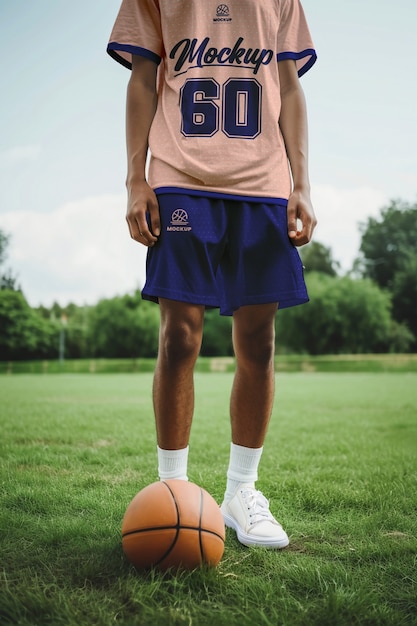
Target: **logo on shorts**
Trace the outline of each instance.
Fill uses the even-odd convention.
[[[183,208],[178,208],[174,210],[171,216],[171,226],[168,226],[166,230],[169,231],[178,231],[187,232],[192,230],[191,226],[189,226],[189,220],[187,212]]]
[[[219,4],[217,7],[216,12],[216,16],[213,20],[213,22],[230,22],[233,20],[230,16],[230,11],[228,5],[224,4]]]

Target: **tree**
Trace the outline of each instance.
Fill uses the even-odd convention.
[[[380,219],[369,217],[367,221],[359,225],[362,237],[360,247],[361,257],[361,263],[363,275],[372,279],[380,286],[391,289],[395,275],[402,270],[404,261],[410,257],[417,255],[416,245],[417,237],[417,205],[412,205],[399,201],[392,201],[390,205],[381,209]]]
[[[89,357],[87,336],[88,326],[89,306],[79,306],[73,303],[63,306],[60,305],[55,301],[49,309],[41,305],[36,310],[42,318],[51,322],[57,329],[57,334],[64,333],[64,352],[63,356],[66,358],[84,358]]]
[[[8,235],[1,230],[0,231],[0,266],[3,265],[7,257],[7,249],[9,242],[9,235]]]
[[[393,314],[396,320],[401,323],[406,323],[408,327],[414,336],[413,347],[417,348],[417,253],[408,255],[403,261],[401,267],[395,275],[393,279],[392,288]]]
[[[231,356],[234,354],[232,340],[232,318],[228,316],[220,316],[218,309],[206,310],[202,347],[201,352],[201,356]]]
[[[277,346],[296,352],[307,352],[314,355],[323,354],[362,353],[396,351],[400,345],[401,349],[409,345],[409,334],[403,332],[392,320],[390,296],[368,279],[355,280],[347,276],[341,278],[333,277],[320,273],[310,273],[306,278],[311,301],[307,304],[278,312],[277,321]]]
[[[417,264],[417,204],[412,205],[401,201],[392,201],[390,205],[382,209],[379,219],[369,218],[367,222],[361,225],[362,236],[360,250],[359,268],[364,276],[372,279],[381,287],[389,290],[392,296],[393,308],[393,315],[398,322],[407,324],[415,339],[413,348],[417,348]]]
[[[11,290],[17,289],[16,282],[16,277],[12,273],[12,271],[8,268],[3,267],[7,258],[7,249],[9,245],[10,240],[10,236],[0,229],[0,290],[6,289]]]
[[[159,329],[159,316],[158,311],[154,304],[142,300],[139,291],[134,294],[102,300],[90,311],[88,321],[88,337],[90,354],[100,357],[118,358],[155,357],[157,352]]]
[[[53,352],[57,353],[56,341],[57,333],[56,329],[52,324],[45,320],[35,311],[31,309],[21,292],[3,288],[0,292],[0,360],[16,360],[45,358],[50,356]]]
[[[331,249],[318,242],[314,241],[301,248],[300,253],[304,267],[306,272],[320,272],[331,276],[335,276],[337,275],[340,264],[333,259]]]

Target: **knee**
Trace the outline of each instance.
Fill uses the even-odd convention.
[[[273,362],[275,353],[275,333],[273,327],[268,326],[261,328],[248,330],[241,332],[235,334],[234,341],[236,358],[241,365],[245,363],[250,366],[266,370],[270,367]]]
[[[159,353],[159,357],[163,359],[166,364],[174,367],[180,364],[189,364],[193,366],[197,358],[200,351],[202,338],[202,330],[190,321],[184,320],[166,320],[161,326],[160,332]]]

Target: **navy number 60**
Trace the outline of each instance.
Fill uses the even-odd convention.
[[[233,138],[254,139],[261,131],[261,99],[262,87],[255,78],[239,79],[229,79],[222,85],[221,109],[219,105],[221,86],[212,78],[204,79],[188,79],[184,84],[181,90],[180,106],[182,117],[181,133],[187,137],[211,137],[220,129],[220,112],[222,117],[221,122],[221,130],[229,137]]]

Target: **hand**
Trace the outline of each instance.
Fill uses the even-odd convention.
[[[304,191],[294,190],[290,196],[288,202],[287,212],[288,228],[288,233],[289,237],[295,246],[301,246],[306,244],[311,240],[317,221],[311,201],[309,193]],[[298,230],[297,220],[301,221],[301,230]]]
[[[160,233],[160,218],[159,207],[156,195],[146,181],[143,181],[138,184],[132,185],[128,190],[128,202],[126,218],[131,236],[134,240],[148,247],[154,246],[158,240]],[[150,227],[147,218],[148,214],[150,218]]]

